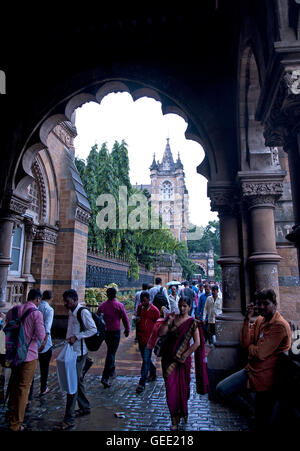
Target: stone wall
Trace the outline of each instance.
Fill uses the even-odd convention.
[[[300,296],[299,275],[297,255],[297,250],[285,237],[291,230],[294,223],[294,216],[291,193],[290,176],[287,156],[283,150],[279,148],[279,157],[281,168],[287,172],[283,185],[283,194],[276,204],[275,213],[275,226],[277,251],[282,258],[278,266],[279,289],[280,295],[280,311],[287,320],[300,324]]]

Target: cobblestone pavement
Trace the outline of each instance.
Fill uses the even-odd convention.
[[[85,383],[87,396],[90,401],[92,411],[90,415],[76,419],[74,431],[169,431],[170,421],[168,408],[166,403],[164,382],[157,361],[158,377],[156,381],[147,384],[144,392],[140,395],[136,394],[135,390],[139,380],[141,361],[132,332],[128,340],[122,339],[116,360],[117,377],[112,380],[112,386],[108,389],[104,389],[100,381],[106,350],[105,344],[98,353],[90,353],[95,363],[85,377]],[[189,404],[189,414],[188,423],[182,429],[188,431],[248,431],[247,421],[238,412],[216,402],[208,400],[208,395],[197,395],[194,376],[192,374],[191,393]],[[42,398],[38,398],[39,386],[39,370],[35,376],[34,397],[29,410],[25,416],[24,424],[31,431],[51,431],[54,425],[63,418],[66,401],[66,395],[60,392],[56,374],[55,361],[60,350],[55,350],[51,364],[48,386],[52,390]],[[5,429],[5,408],[0,405],[0,428]],[[124,412],[125,418],[115,418],[115,412]]]

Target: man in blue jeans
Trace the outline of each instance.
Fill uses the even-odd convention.
[[[152,381],[156,379],[156,368],[151,359],[152,349],[147,349],[147,343],[149,339],[153,329],[155,323],[160,316],[160,312],[154,305],[150,303],[150,296],[149,292],[143,291],[140,296],[140,303],[137,310],[136,324],[138,344],[142,359],[143,359],[141,371],[141,377],[138,385],[136,391],[137,393],[141,393],[145,388],[145,384],[147,380],[148,374],[150,371],[150,375],[149,377]]]
[[[285,319],[281,316],[277,310],[276,293],[271,289],[265,289],[255,294],[257,312],[259,316],[251,327],[249,321],[254,314],[255,307],[253,302],[247,307],[244,321],[241,332],[241,343],[242,347],[248,350],[248,363],[246,367],[228,377],[219,383],[216,388],[217,393],[220,398],[238,407],[240,406],[246,414],[250,406],[246,398],[249,396],[250,390],[255,393],[255,397],[254,414],[255,418],[254,428],[257,432],[261,430],[265,431],[271,426],[272,420],[272,414],[276,400],[276,394],[274,389],[276,364],[280,353],[288,351],[291,345],[291,330],[289,325]]]

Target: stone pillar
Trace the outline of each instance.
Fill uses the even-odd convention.
[[[239,173],[241,183],[243,198],[248,206],[250,218],[250,255],[248,261],[252,268],[252,285],[253,291],[259,290],[265,288],[272,288],[276,293],[279,305],[278,263],[281,259],[276,249],[275,225],[274,218],[275,201],[280,197],[283,191],[283,180],[285,173],[280,170],[271,174],[252,173],[244,174]]]
[[[25,250],[25,254],[23,270],[23,277],[30,279],[32,280],[27,280],[33,282],[35,281],[31,274],[31,266],[32,254],[33,240],[36,234],[36,227],[31,220],[27,219],[25,221],[25,235],[26,239]]]
[[[5,307],[6,301],[6,291],[8,271],[9,267],[12,263],[10,256],[11,252],[11,241],[14,225],[14,219],[12,215],[7,214],[6,216],[0,218],[0,308]]]
[[[215,188],[209,187],[208,191],[211,201],[212,211],[219,211],[220,225],[221,255],[218,261],[222,268],[223,304],[223,311],[222,315],[218,316],[216,322],[216,342],[214,347],[209,354],[207,363],[210,382],[210,399],[215,399],[215,387],[219,381],[235,371],[239,369],[240,355],[240,331],[243,318],[241,311],[241,261],[239,245],[238,199],[233,188],[226,186]]]
[[[3,200],[3,207],[0,213],[0,308],[5,309],[6,305],[6,295],[7,279],[9,267],[12,263],[11,258],[11,243],[13,230],[16,221],[20,220],[22,215],[24,214],[28,206],[29,202],[28,200],[22,199],[14,195]]]

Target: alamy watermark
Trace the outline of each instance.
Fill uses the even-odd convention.
[[[4,71],[2,70],[0,70],[0,94],[6,94],[6,75]]]
[[[113,194],[107,193],[99,195],[96,202],[96,206],[101,208],[96,217],[96,223],[100,230],[110,229],[112,230],[121,229],[140,230],[138,229],[150,230],[148,229],[157,230],[161,228],[166,229],[186,229],[187,240],[196,240],[201,238],[201,232],[196,227],[195,231],[190,231],[188,227],[192,227],[188,220],[188,212],[186,207],[188,204],[188,196],[184,194],[184,199],[180,198],[172,200],[151,200],[151,209],[149,206],[149,200],[142,192],[133,194],[128,197],[127,186],[120,186],[118,194],[118,205]]]

